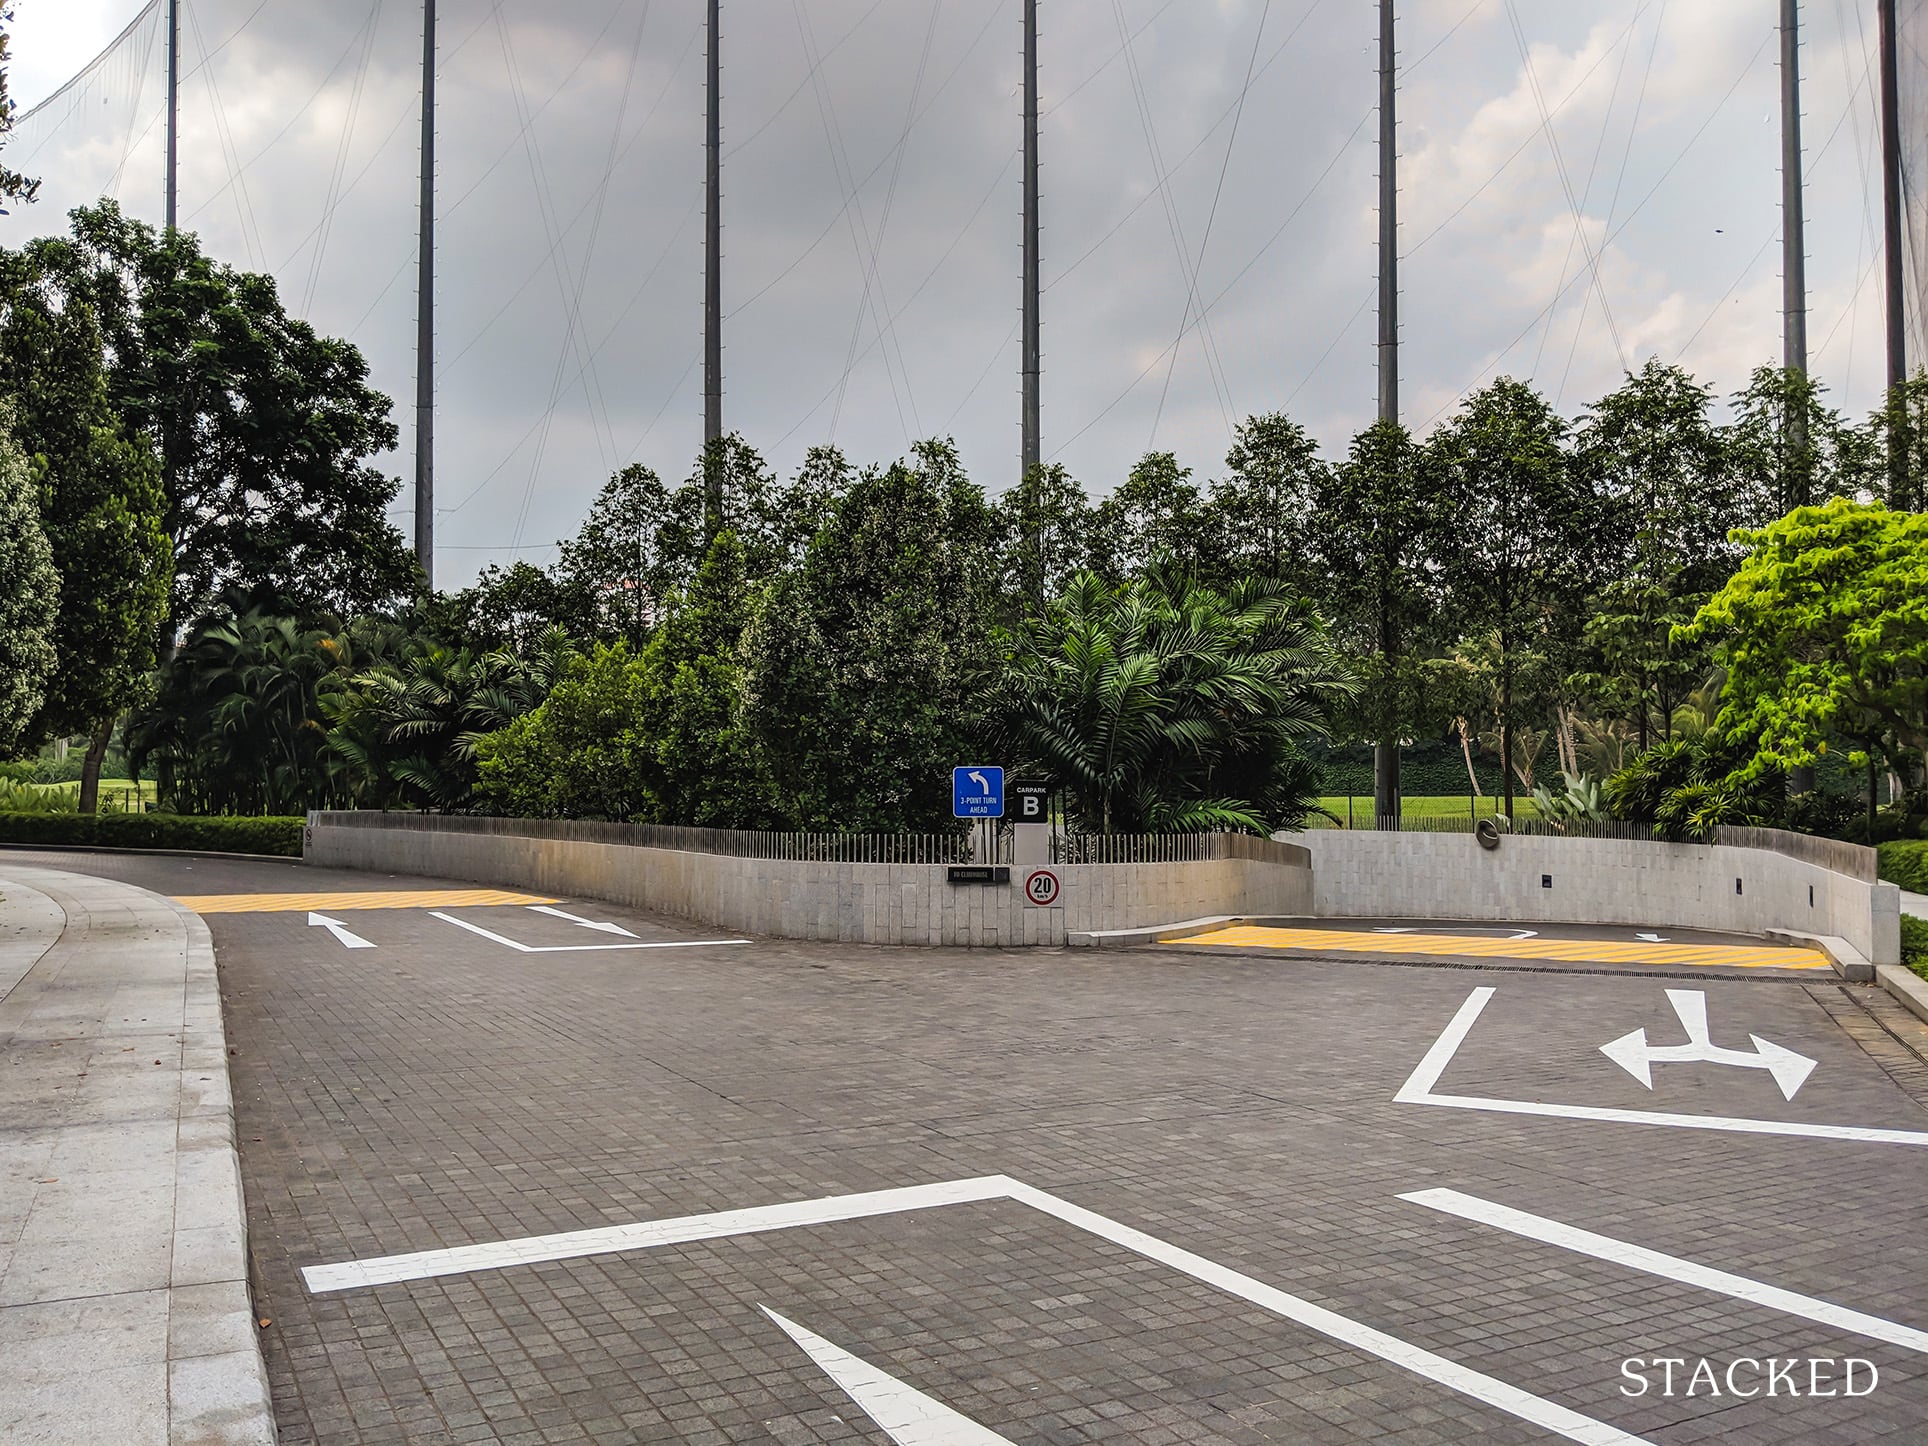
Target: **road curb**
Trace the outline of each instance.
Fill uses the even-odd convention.
[[[1901,965],[1881,965],[1874,972],[1879,983],[1903,1005],[1924,1022],[1928,1022],[1928,980],[1924,980],[1910,969]]]
[[[1262,921],[1242,916],[1209,916],[1178,923],[1123,930],[1073,931],[1067,935],[1067,946],[1077,948],[1125,948],[1146,944],[1171,942],[1224,928],[1254,924]]]
[[[1763,937],[1773,942],[1794,944],[1810,948],[1824,955],[1843,978],[1851,983],[1872,983],[1876,978],[1876,968],[1845,939],[1838,936],[1813,934],[1789,930],[1769,929]]]
[[[29,1107],[0,1121],[0,1135],[37,1159],[26,1231],[38,1233],[39,1248],[17,1247],[0,1282],[0,1325],[73,1363],[15,1382],[0,1371],[0,1437],[114,1441],[117,1446],[272,1446],[276,1439],[269,1385],[248,1284],[247,1226],[212,935],[197,914],[129,884],[41,868],[3,868],[9,886],[41,893],[65,913],[65,928],[0,1003],[0,1048],[32,1097]],[[135,1204],[106,1218],[86,1208],[94,1189],[119,1191]],[[91,1378],[111,1365],[116,1391],[91,1390]]]

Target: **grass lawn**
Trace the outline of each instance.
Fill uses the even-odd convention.
[[[99,801],[102,811],[141,812],[144,805],[156,801],[158,792],[153,780],[142,780],[138,785],[130,780],[103,777],[99,782]],[[77,800],[80,785],[77,780],[65,783],[26,785],[39,793],[63,796],[67,801],[65,808],[70,811]]]
[[[1470,800],[1465,795],[1425,796],[1407,795],[1402,801],[1404,815],[1410,818],[1469,818],[1474,816],[1489,817],[1503,810],[1503,799],[1491,796]],[[1369,819],[1372,811],[1372,797],[1369,793],[1351,796],[1352,817],[1359,820]],[[1343,795],[1321,797],[1320,804],[1342,820],[1348,818],[1348,798]],[[1515,799],[1515,816],[1522,819],[1537,816],[1531,797],[1522,793]]]

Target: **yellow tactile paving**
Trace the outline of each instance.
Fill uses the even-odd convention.
[[[1232,927],[1175,941],[1182,944],[1385,954],[1534,959],[1574,962],[1810,970],[1830,969],[1826,957],[1814,950],[1736,945],[1700,945],[1628,942],[1561,938],[1501,939],[1420,933],[1387,933],[1259,927]]]
[[[177,897],[174,901],[200,914],[230,913],[336,911],[395,909],[421,909],[550,904],[558,902],[555,897],[489,889],[452,890],[441,889],[271,894],[238,894]]]

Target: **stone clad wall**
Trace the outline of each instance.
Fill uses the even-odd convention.
[[[1765,848],[1663,843],[1645,840],[1507,836],[1496,851],[1483,850],[1469,833],[1315,830],[1284,837],[1310,851],[1315,881],[1313,909],[1319,916],[1496,920],[1503,923],[1567,922],[1693,928],[1757,935],[1776,930],[1843,938],[1874,965],[1899,962],[1899,893],[1895,886],[1858,878]]]
[[[1215,915],[1302,916],[1312,909],[1313,880],[1302,850],[1253,840],[1258,857],[1161,864],[1060,865],[1053,868],[1062,883],[1059,906],[1029,906],[1019,892],[1028,867],[1013,864],[1011,886],[950,885],[943,865],[861,864],[763,860],[599,840],[596,827],[388,815],[311,815],[305,838],[304,861],[318,865],[461,880],[609,901],[754,935],[861,943],[984,946],[1063,945],[1071,932],[1149,927]]]

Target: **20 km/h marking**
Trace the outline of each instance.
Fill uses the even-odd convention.
[[[1006,1176],[985,1177],[565,1233],[302,1269],[311,1294],[793,1228],[966,1203],[1008,1200],[1026,1206],[1170,1268],[1296,1324],[1586,1446],[1647,1446],[1641,1438],[1128,1226]]]
[[[1496,990],[1492,985],[1475,988],[1395,1096],[1395,1103],[1654,1126],[1829,1139],[1863,1143],[1928,1146],[1928,1132],[1571,1105],[1434,1093],[1441,1077]]]

